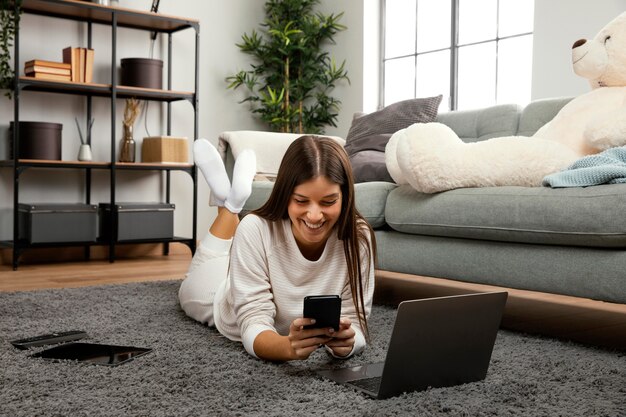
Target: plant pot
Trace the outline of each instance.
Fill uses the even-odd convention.
[[[63,125],[58,123],[19,121],[19,150],[18,159],[62,160],[62,129]],[[9,130],[9,142],[10,146],[9,150],[10,158],[13,159],[13,134],[14,122],[11,120]]]
[[[140,58],[125,58],[121,60],[121,85],[157,89],[162,89],[163,60]]]

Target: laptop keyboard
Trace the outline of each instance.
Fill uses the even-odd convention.
[[[380,385],[382,378],[381,376],[378,377],[366,378],[350,381],[348,382],[351,384],[372,392],[376,393],[379,391]]]

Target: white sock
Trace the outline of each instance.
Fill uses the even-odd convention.
[[[239,213],[242,209],[245,203],[252,191],[252,185],[256,172],[256,154],[250,149],[245,149],[240,153],[235,162],[233,173],[232,185],[229,193],[225,201],[224,206],[230,211],[234,213]]]
[[[226,198],[230,190],[230,182],[222,160],[216,148],[206,139],[201,138],[194,141],[193,148],[194,161],[201,171],[211,190],[211,203],[222,207]]]

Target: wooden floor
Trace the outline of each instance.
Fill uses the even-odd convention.
[[[108,260],[92,260],[88,261],[33,264],[21,264],[16,272],[11,265],[0,265],[0,291],[18,291],[51,288],[65,288],[147,281],[182,279],[187,271],[191,258],[190,253],[175,253],[168,255],[149,255],[126,259],[120,259],[111,264]]]

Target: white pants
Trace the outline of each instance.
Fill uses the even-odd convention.
[[[215,294],[218,288],[227,278],[230,248],[233,239],[223,240],[208,233],[196,250],[185,278],[181,285],[178,295],[181,307],[188,316],[202,323],[214,326],[214,320],[213,309]]]

